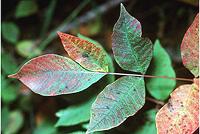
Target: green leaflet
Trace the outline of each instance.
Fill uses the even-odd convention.
[[[17,18],[19,18],[26,17],[35,13],[38,11],[38,6],[35,0],[21,0],[18,4],[16,9],[15,16]]]
[[[18,85],[14,85],[10,83],[5,85],[2,84],[1,87],[1,97],[2,101],[6,104],[6,103],[10,103],[15,100],[16,100],[16,99],[18,95],[18,90],[19,86]],[[6,81],[6,79],[2,80],[5,81]],[[5,83],[4,81],[3,83]]]
[[[71,126],[79,124],[84,122],[89,121],[90,117],[90,110],[91,106],[94,101],[94,98],[91,99],[81,104],[74,106],[69,107],[65,109],[61,110],[55,114],[57,115],[55,116],[59,117],[59,119],[56,124],[55,126],[57,127],[62,126]]]
[[[95,101],[92,106],[91,113],[90,123],[87,132],[89,133],[97,131],[106,130],[110,129],[119,125],[127,119],[128,117],[133,115],[144,105],[145,101],[145,90],[144,79],[139,77],[125,76],[120,78],[111,84],[105,87],[105,89],[100,93]]]
[[[166,76],[175,78],[176,76],[175,72],[171,64],[171,60],[169,56],[165,50],[161,45],[158,39],[155,42],[153,54],[153,58],[151,66],[152,66],[151,69],[153,69],[147,72],[149,72],[148,74],[156,76]],[[166,100],[169,96],[170,94],[173,90],[176,85],[176,81],[175,80],[158,78],[154,78],[152,79],[148,79],[146,85],[149,92],[153,97],[159,100]]]
[[[81,34],[78,34],[78,37],[82,39],[86,40],[92,43],[98,47],[101,47],[104,54],[105,52],[106,56],[106,60],[108,61],[108,72],[114,72],[115,70],[111,56],[107,53],[100,43],[96,41]],[[107,76],[106,76],[109,83],[111,83],[115,81],[115,76],[113,75],[109,75]]]
[[[57,130],[54,126],[54,122],[51,121],[46,119],[47,120],[44,120],[34,129],[33,134],[58,134]]]
[[[13,44],[14,44],[18,41],[20,34],[20,30],[19,28],[15,23],[11,22],[2,22],[2,37],[7,41]]]
[[[3,122],[8,124],[4,124],[5,126],[3,129],[3,133],[6,134],[14,134],[19,132],[17,131],[21,130],[19,129],[23,127],[24,119],[22,112],[18,110],[12,111],[8,111],[8,108],[6,111],[2,111],[4,112],[3,115],[3,116],[7,116],[7,117],[3,119],[7,119],[7,121],[4,120]],[[5,112],[9,112],[9,114],[5,113]],[[5,115],[6,114],[8,115]]]
[[[153,46],[151,42],[148,38],[142,38],[141,36],[142,34],[140,22],[129,14],[126,10],[122,4],[121,3],[121,7],[120,16],[113,29],[112,42],[112,47],[114,55],[116,61],[122,69],[135,72],[139,72],[143,74],[145,73],[149,65],[152,58],[152,46]]]
[[[9,77],[18,79],[31,89],[34,92],[44,96],[53,96],[63,94],[67,94],[79,92],[87,88],[94,83],[104,76],[104,74],[96,74],[83,68],[78,64],[72,60],[66,57],[61,56],[53,54],[48,54],[34,58],[26,63],[22,67],[18,72],[18,73],[11,75]]]
[[[1,56],[2,64],[1,65],[2,71],[6,74],[10,74],[17,70],[18,66],[17,68],[17,63],[16,62],[12,56],[11,54],[7,53],[6,54],[5,52],[1,54],[2,58]]]
[[[37,56],[41,54],[43,52],[38,48],[36,47],[36,43],[34,41],[30,40],[22,40],[18,42],[16,46],[16,49],[19,55],[22,55],[20,56],[28,58]]]

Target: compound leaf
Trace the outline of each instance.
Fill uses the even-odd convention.
[[[183,85],[179,87],[172,92],[171,97],[167,104],[164,105],[159,111],[156,116],[156,122],[157,130],[158,134],[170,133],[177,134],[187,134],[185,133],[192,134],[198,128],[199,122],[199,90],[197,87],[197,85],[193,84],[192,85],[186,84],[188,85]]]
[[[83,67],[89,70],[94,71],[108,72],[108,66],[107,55],[100,46],[94,44],[88,41],[71,35],[60,32],[58,32],[59,37],[60,37],[65,50],[66,50],[68,54],[71,58],[77,62]]]
[[[148,38],[142,38],[141,36],[142,34],[140,22],[129,14],[121,3],[121,7],[120,16],[113,29],[112,42],[112,47],[114,55],[116,61],[122,69],[135,72],[139,72],[143,74],[145,73],[150,63],[152,56],[152,46],[153,46],[151,42]]]
[[[86,70],[83,68],[78,64],[72,60],[66,57],[61,56],[53,54],[48,54],[46,55],[40,56],[29,61],[24,65],[22,67],[19,71],[18,73],[9,76],[9,77],[18,79],[31,89],[33,91],[41,95],[48,96],[53,96],[63,94],[68,94],[78,92],[84,90],[104,76],[104,74],[96,74]]]
[[[83,103],[76,106],[72,106],[65,109],[61,110],[55,114],[57,115],[55,116],[59,117],[59,119],[56,124],[56,127],[63,126],[71,126],[79,124],[84,122],[89,121],[90,117],[90,110],[91,106],[94,101],[94,98],[91,99]]]
[[[199,15],[198,13],[193,22],[185,34],[183,40],[182,39],[181,50],[181,54],[183,63],[185,67],[189,69],[194,76],[197,77],[199,76]]]
[[[166,76],[175,78],[176,76],[175,72],[172,66],[170,57],[163,47],[161,45],[159,41],[160,40],[156,40],[154,47],[152,65],[150,73],[147,73],[156,76]],[[176,84],[176,81],[174,80],[168,79],[154,78],[152,79],[148,79],[147,84],[146,82],[147,89],[152,96],[159,100],[166,100],[169,96],[170,94],[173,90]]]
[[[96,131],[106,130],[110,129],[119,125],[127,119],[127,117],[134,115],[144,104],[145,102],[145,92],[144,79],[142,78],[129,76],[125,76],[120,78],[111,84],[105,87],[105,88],[97,97],[97,98],[93,104],[92,103],[91,114],[90,123],[87,132],[90,133]]]

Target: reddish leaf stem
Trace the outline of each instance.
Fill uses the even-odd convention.
[[[147,100],[152,102],[163,106],[165,103],[162,101],[156,100],[152,98],[146,97],[146,101]]]
[[[157,78],[168,79],[175,80],[184,81],[188,81],[193,82],[193,79],[183,78],[178,78],[177,76],[177,78],[165,76],[156,76],[150,75],[136,74],[121,73],[117,73],[105,72],[84,72],[87,73],[94,73],[99,74],[112,75],[127,76],[143,77],[150,78]]]

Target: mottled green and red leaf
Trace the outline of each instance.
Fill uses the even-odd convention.
[[[119,125],[126,120],[129,116],[133,116],[136,112],[142,108],[145,102],[145,90],[144,79],[139,77],[127,76],[125,76],[120,78],[111,84],[105,87],[103,91],[97,96],[97,98],[93,104],[91,110],[91,114],[90,123],[87,132],[89,133],[97,131],[106,130],[110,129]]]
[[[11,75],[9,77],[18,79],[31,89],[33,91],[41,95],[48,96],[53,96],[62,94],[66,94],[75,93],[83,90],[87,88],[91,85],[96,82],[102,77],[105,75],[101,74],[96,74],[89,71],[83,68],[78,64],[72,60],[66,57],[61,56],[53,54],[48,54],[46,55],[40,56],[29,61],[21,67],[21,68],[18,72],[18,73]]]
[[[172,92],[171,97],[167,104],[164,105],[159,111],[156,116],[156,122],[157,130],[158,134],[192,134],[199,126],[199,91],[198,86],[194,83],[195,84],[191,84],[183,85],[179,87]]]
[[[130,15],[126,10],[124,6],[121,3],[121,7],[120,16],[113,29],[112,40],[112,46],[114,57],[116,61],[122,69],[135,72],[139,72],[143,74],[145,73],[149,65],[152,58],[152,54],[153,48],[152,42],[147,38],[143,38],[141,37],[142,33],[141,26],[140,22],[135,18]]]
[[[195,77],[198,77],[199,75],[199,15],[198,13],[193,22],[185,34],[183,40],[182,39],[181,50],[181,54],[183,63],[187,69],[188,68]]]

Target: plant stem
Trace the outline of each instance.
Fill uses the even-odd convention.
[[[44,39],[45,34],[48,30],[50,23],[52,19],[53,14],[56,6],[57,0],[51,0],[46,11],[45,12],[44,16],[44,20],[41,32],[40,33],[40,38],[43,39]]]
[[[104,72],[83,72],[86,73],[92,73],[99,74],[112,75],[127,76],[143,77],[148,78],[156,78],[169,79],[173,80],[186,81],[193,82],[193,79],[183,78],[178,78],[177,76],[177,78],[165,76],[156,76],[150,75],[136,74],[121,73]]]
[[[146,97],[146,100],[150,101],[163,106],[165,103],[162,101],[156,100],[152,98],[148,97]]]

